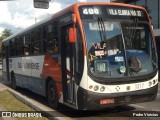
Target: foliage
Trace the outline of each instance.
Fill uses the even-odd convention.
[[[2,40],[12,35],[13,34],[10,29],[4,29],[1,36],[0,35],[0,40]]]
[[[1,54],[2,46],[2,40],[12,35],[13,34],[10,29],[5,29],[2,31],[2,35],[0,37],[0,52]],[[0,61],[2,61],[2,58],[0,54]]]

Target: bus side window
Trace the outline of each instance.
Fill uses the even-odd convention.
[[[30,38],[29,34],[27,34],[23,36],[23,40],[24,48],[24,55],[27,56],[29,55],[30,51]]]
[[[10,42],[10,55],[11,57],[15,56],[15,39],[12,39]]]
[[[31,36],[32,44],[31,49],[31,53],[35,54],[33,55],[41,54],[42,50],[41,44],[42,46],[41,41],[41,34],[42,36],[41,31],[43,29],[39,28],[37,29],[33,31],[32,30]]]
[[[2,44],[2,56],[4,60],[5,58],[5,47],[3,42]]]
[[[56,30],[57,26],[54,24],[56,23],[53,23],[49,24],[43,27],[43,40],[44,52],[56,54],[57,52],[58,54],[59,48],[57,36],[57,28]]]
[[[23,42],[23,37],[21,35],[19,38],[18,36],[15,40],[16,44],[16,52],[17,56],[21,56],[24,55],[24,51],[23,53],[24,49],[23,51],[24,47]]]
[[[46,49],[47,45],[47,26],[44,26],[43,29],[43,53],[46,53],[47,51],[47,47]]]

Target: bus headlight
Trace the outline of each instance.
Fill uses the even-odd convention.
[[[105,88],[103,85],[100,89],[101,93],[102,92],[106,89]]]
[[[97,91],[99,88],[97,85],[94,87],[94,91]]]
[[[153,79],[153,86],[156,82],[155,79],[154,81]]]
[[[152,84],[152,83],[150,80],[149,84],[149,88]]]

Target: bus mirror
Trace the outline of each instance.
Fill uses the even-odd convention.
[[[74,14],[72,14],[72,19],[73,23],[76,23],[76,15]]]
[[[76,41],[76,28],[70,28],[69,31],[69,42],[71,43],[75,43]]]

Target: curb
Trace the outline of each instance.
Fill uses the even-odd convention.
[[[47,118],[50,118],[56,120],[71,120],[71,118],[64,115],[60,113],[55,110],[48,107],[30,98],[24,95],[23,95],[20,93],[10,88],[6,89],[14,96],[19,100],[25,104],[32,108],[38,112],[38,111],[43,112],[46,116],[50,116]]]

